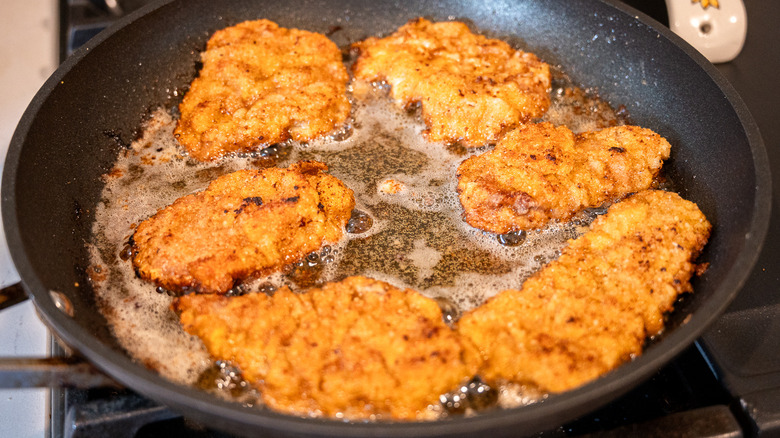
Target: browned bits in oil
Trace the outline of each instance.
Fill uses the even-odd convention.
[[[445,145],[447,151],[457,156],[464,157],[469,153],[469,149],[462,144],[458,142],[451,142]]]
[[[252,164],[258,168],[265,168],[274,167],[278,165],[289,156],[292,148],[289,144],[275,144],[256,152],[250,154],[252,160]]]
[[[346,124],[345,126],[331,134],[330,137],[333,141],[344,141],[350,138],[354,132],[354,127],[350,124]]]
[[[448,414],[464,414],[468,406],[467,397],[460,389],[446,394],[440,395],[440,402]]]
[[[258,288],[258,293],[263,293],[270,296],[271,295],[277,290],[276,286],[270,283],[262,283]]]
[[[251,405],[255,404],[259,395],[256,390],[243,379],[238,368],[225,361],[216,361],[213,365],[200,374],[196,385],[200,388],[211,392],[224,393],[228,398],[242,400],[244,404]]]
[[[352,214],[345,228],[348,233],[354,234],[358,234],[366,232],[372,227],[373,223],[373,219],[366,213],[362,211],[358,210],[353,210]]]
[[[440,402],[448,413],[453,414],[460,414],[465,413],[467,409],[478,411],[487,409],[496,405],[498,398],[498,391],[485,383],[478,377],[476,377],[456,390],[440,396]]]
[[[497,235],[498,242],[502,245],[511,247],[518,246],[524,243],[527,237],[527,232],[522,230]]]
[[[617,118],[617,124],[624,124],[628,125],[633,124],[629,113],[625,105],[621,104],[616,111],[615,114]]]
[[[323,283],[321,274],[328,260],[332,261],[332,256],[328,258],[329,253],[323,257],[319,252],[311,252],[304,259],[291,265],[292,269],[287,275],[290,281],[299,287],[304,288],[309,288],[321,285]]]
[[[600,206],[602,207],[590,208],[584,211],[586,223],[590,222],[599,216],[603,215],[607,212],[608,206]]]
[[[344,29],[343,28],[343,27],[339,25],[335,25],[330,27],[329,28],[325,33],[325,35],[329,37],[338,32]]]
[[[373,217],[382,223],[382,229],[368,236],[350,240],[344,248],[338,268],[340,275],[361,275],[366,272],[378,271],[398,279],[413,288],[423,290],[433,287],[440,286],[451,288],[454,284],[457,276],[462,273],[476,273],[488,275],[503,275],[511,271],[514,261],[498,257],[495,252],[471,245],[462,236],[451,216],[437,212],[429,212],[407,209],[402,206],[382,202],[375,205],[372,210]],[[411,255],[421,242],[430,250],[437,252],[441,257],[430,272],[423,274]]]
[[[132,246],[128,243],[124,245],[124,246],[120,252],[119,256],[122,261],[128,261],[133,255],[133,250]]]
[[[288,277],[295,285],[301,288],[309,288],[317,286],[320,284],[320,274],[322,270],[321,266],[317,265],[313,267],[309,267],[297,265]]]
[[[165,294],[172,297],[176,296],[177,295],[173,292],[160,286],[155,287],[155,291],[159,294]]]
[[[221,176],[231,172],[232,171],[223,165],[212,167],[208,167],[197,170],[194,174],[194,180],[208,182],[218,178]]]
[[[239,296],[243,295],[248,292],[248,289],[246,285],[239,282],[237,283],[239,284],[235,284],[234,287],[228,290],[225,295],[228,296]]]
[[[108,277],[108,272],[104,272],[103,266],[99,265],[91,265],[86,270],[88,281],[92,284],[100,283],[105,281]]]
[[[482,410],[496,405],[498,394],[496,389],[483,382],[477,377],[470,381],[467,386],[467,398],[472,408],[476,410]]]
[[[625,107],[616,111],[606,102],[602,100],[594,89],[585,89],[575,86],[567,75],[555,66],[551,71],[553,76],[552,85],[552,103],[550,108],[541,120],[552,122],[557,125],[565,125],[575,132],[580,132],[601,129],[612,126],[630,124],[630,117]]]
[[[421,103],[420,101],[416,101],[409,104],[404,107],[405,110],[408,116],[419,117],[421,116]]]

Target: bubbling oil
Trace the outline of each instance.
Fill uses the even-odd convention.
[[[155,111],[143,127],[143,135],[120,154],[112,170],[104,176],[105,186],[96,213],[89,247],[93,266],[102,274],[92,279],[98,301],[118,340],[131,356],[172,381],[203,387],[221,395],[248,403],[235,370],[221,362],[218,368],[199,339],[184,332],[170,307],[173,296],[138,278],[127,255],[127,243],[137,225],[178,198],[204,189],[213,178],[242,169],[285,167],[302,159],[326,162],[332,175],[354,190],[357,206],[342,240],[328,245],[278,273],[234,288],[229,294],[270,293],[285,285],[298,292],[352,275],[363,275],[390,283],[399,288],[413,288],[441,303],[448,324],[502,290],[520,287],[525,279],[557,256],[567,240],[581,235],[596,214],[586,211],[568,223],[554,224],[542,230],[499,236],[472,228],[463,221],[456,190],[456,169],[463,160],[490,148],[468,150],[425,141],[419,115],[400,110],[389,101],[383,86],[354,94],[352,124],[336,135],[305,144],[292,142],[275,145],[257,153],[233,155],[212,163],[198,163],[185,155],[174,138],[175,116],[162,109]],[[625,118],[594,96],[574,86],[556,69],[551,109],[543,119],[579,131],[624,123]],[[536,402],[543,396],[523,387],[490,388],[477,380],[441,398],[445,414],[496,403],[506,407]]]

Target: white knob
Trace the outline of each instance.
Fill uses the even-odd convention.
[[[742,0],[666,0],[671,30],[684,39],[713,63],[727,62],[735,58],[741,51],[745,41],[747,26],[747,18],[744,4]]]

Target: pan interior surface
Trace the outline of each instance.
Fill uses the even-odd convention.
[[[667,31],[658,29],[620,7],[596,1],[546,2],[523,1],[490,3],[426,1],[407,4],[348,1],[335,3],[322,1],[272,2],[238,1],[213,2],[196,0],[162,2],[127,17],[68,59],[36,96],[13,137],[3,177],[3,217],[14,262],[45,320],[63,340],[80,351],[94,364],[133,389],[214,426],[236,433],[287,433],[295,435],[396,436],[471,435],[488,431],[507,434],[547,430],[598,407],[638,384],[695,339],[736,294],[756,259],[768,222],[770,184],[763,144],[741,100],[705,60]],[[409,20],[422,16],[437,21],[452,19],[464,21],[476,31],[509,41],[514,47],[534,52],[550,64],[559,65],[579,85],[597,88],[599,95],[614,106],[625,105],[634,123],[656,130],[673,144],[672,157],[664,166],[682,189],[680,195],[697,203],[714,225],[713,235],[700,260],[710,264],[710,269],[694,282],[694,291],[670,317],[665,335],[640,357],[593,383],[531,406],[430,423],[351,423],[290,417],[265,410],[253,410],[215,399],[201,391],[173,384],[130,360],[118,345],[98,307],[86,276],[89,261],[86,246],[103,184],[102,176],[110,169],[118,154],[133,141],[143,120],[157,107],[173,108],[197,73],[199,54],[213,31],[249,19],[266,18],[285,26],[327,33],[341,48],[372,35],[386,35]],[[49,291],[62,292],[75,308],[72,319],[56,308]]]

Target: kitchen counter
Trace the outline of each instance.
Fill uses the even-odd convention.
[[[57,4],[55,0],[3,0],[0,4],[0,94],[0,158],[4,158],[15,127],[28,104],[43,83],[57,66]],[[27,389],[23,390],[0,390],[0,437],[40,438],[46,436],[48,389]],[[25,302],[0,313],[0,356],[41,357],[47,354],[49,340],[46,329],[36,316],[31,302]],[[4,234],[0,222],[0,286],[6,286],[17,282],[19,277],[12,265]]]

